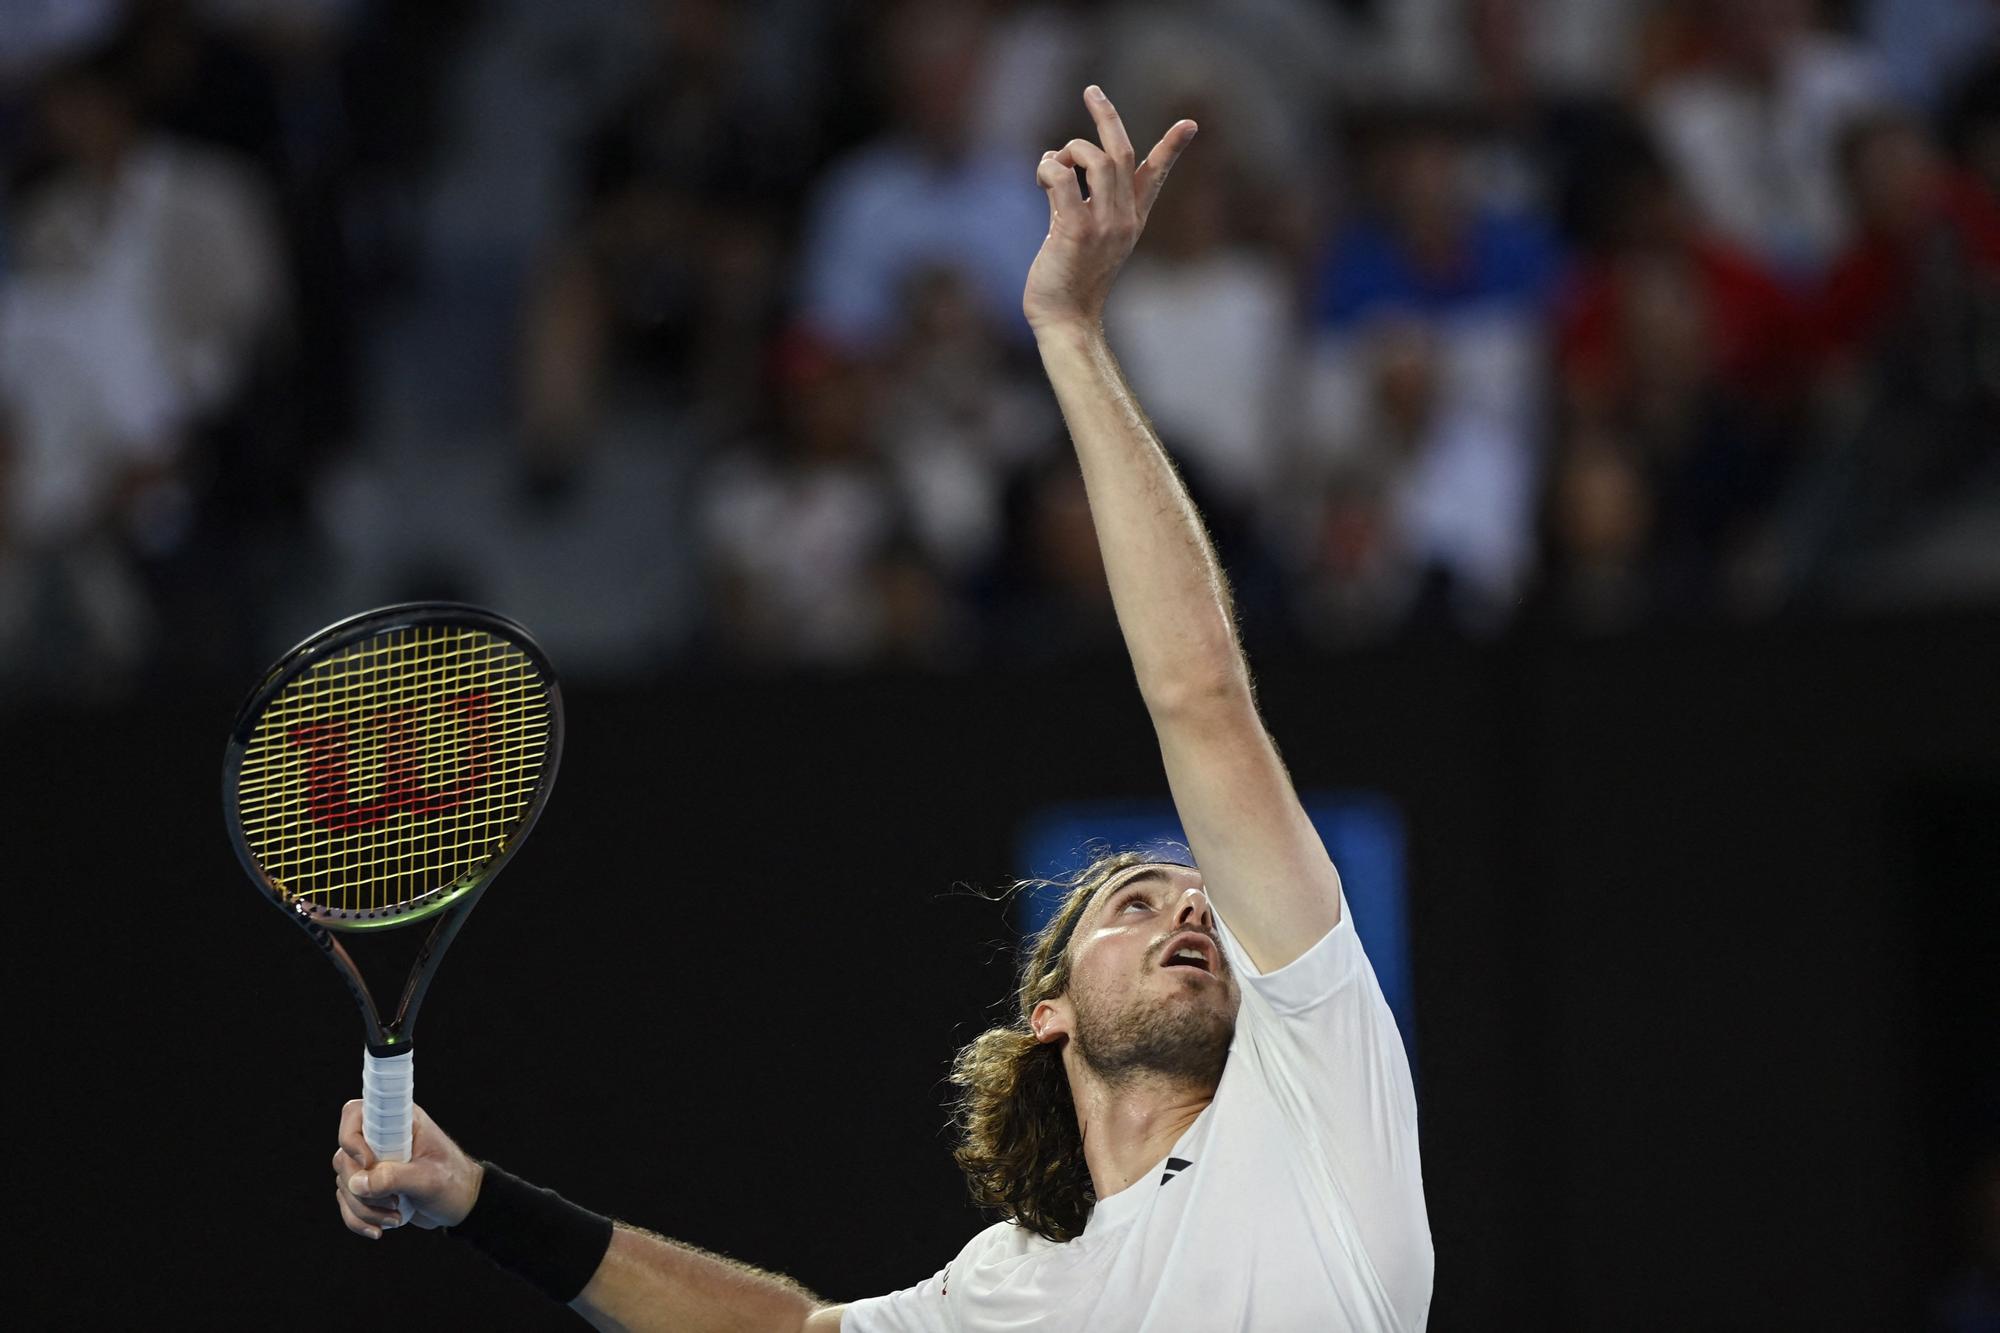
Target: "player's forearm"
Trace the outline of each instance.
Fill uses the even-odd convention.
[[[612,1330],[670,1329],[701,1333],[798,1333],[822,1304],[794,1282],[619,1223],[602,1263],[570,1307],[598,1328]]]
[[[1101,328],[1093,322],[1075,321],[1037,329],[1040,352],[1079,458],[1117,616],[1144,698],[1155,715],[1205,701],[1247,696],[1249,673],[1236,635],[1230,591],[1197,509],[1121,372]]]

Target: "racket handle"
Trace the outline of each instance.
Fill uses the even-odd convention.
[[[413,1049],[384,1057],[365,1049],[363,1080],[363,1134],[370,1149],[379,1160],[406,1162],[412,1158],[414,1090]],[[403,1195],[395,1198],[401,1224],[409,1223],[414,1209]]]

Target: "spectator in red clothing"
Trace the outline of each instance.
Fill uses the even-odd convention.
[[[1548,478],[1549,591],[1567,619],[1614,621],[1667,609],[1700,610],[1714,605],[1761,542],[1764,521],[1791,460],[1811,352],[1800,305],[1757,261],[1700,225],[1661,156],[1636,134],[1605,154],[1587,210],[1597,222],[1595,244],[1572,278],[1556,320],[1561,432],[1556,462]]]
[[[1985,182],[1948,162],[1916,119],[1893,110],[1862,119],[1849,128],[1842,142],[1841,163],[1857,224],[1857,235],[1829,271],[1817,326],[1824,350],[1841,363],[1868,357],[1887,335],[1904,325],[1926,295],[1939,264],[1973,277],[2000,278],[2000,203]]]
[[[1641,138],[1622,145],[1603,180],[1600,236],[1573,276],[1558,314],[1558,363],[1566,407],[1571,415],[1593,420],[1615,413],[1649,371],[1632,340],[1636,303],[1643,292],[1669,281],[1692,300],[1686,316],[1699,322],[1707,372],[1729,390],[1757,403],[1779,403],[1800,391],[1808,364],[1803,313],[1799,302],[1754,257],[1701,226],[1662,158]]]
[[[1946,515],[1991,494],[2000,429],[2000,275],[2000,207],[1986,179],[1951,165],[1915,119],[1886,112],[1857,121],[1843,137],[1842,166],[1859,232],[1828,274],[1816,323],[1825,364],[1821,400],[1825,442],[1798,491],[1789,582],[1807,597],[1873,577],[1870,569],[1921,565],[1923,538]]]

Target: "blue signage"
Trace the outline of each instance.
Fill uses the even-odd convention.
[[[1414,1065],[1412,978],[1405,893],[1404,829],[1399,813],[1387,799],[1370,793],[1307,792],[1299,799],[1340,872],[1348,909]],[[1029,877],[1054,880],[1069,876],[1102,852],[1158,847],[1162,860],[1187,861],[1184,834],[1171,803],[1164,801],[1074,802],[1048,808],[1029,819],[1017,843],[1020,862]],[[1014,900],[1014,924],[1025,936],[1044,925],[1058,905],[1060,890],[1040,889],[1019,894]]]

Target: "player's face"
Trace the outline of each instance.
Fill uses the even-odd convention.
[[[1145,1072],[1209,1083],[1219,1079],[1233,1032],[1239,997],[1236,980],[1224,956],[1199,871],[1162,863],[1135,868],[1102,889],[1076,930],[1068,1001],[1078,1055],[1106,1078]]]

